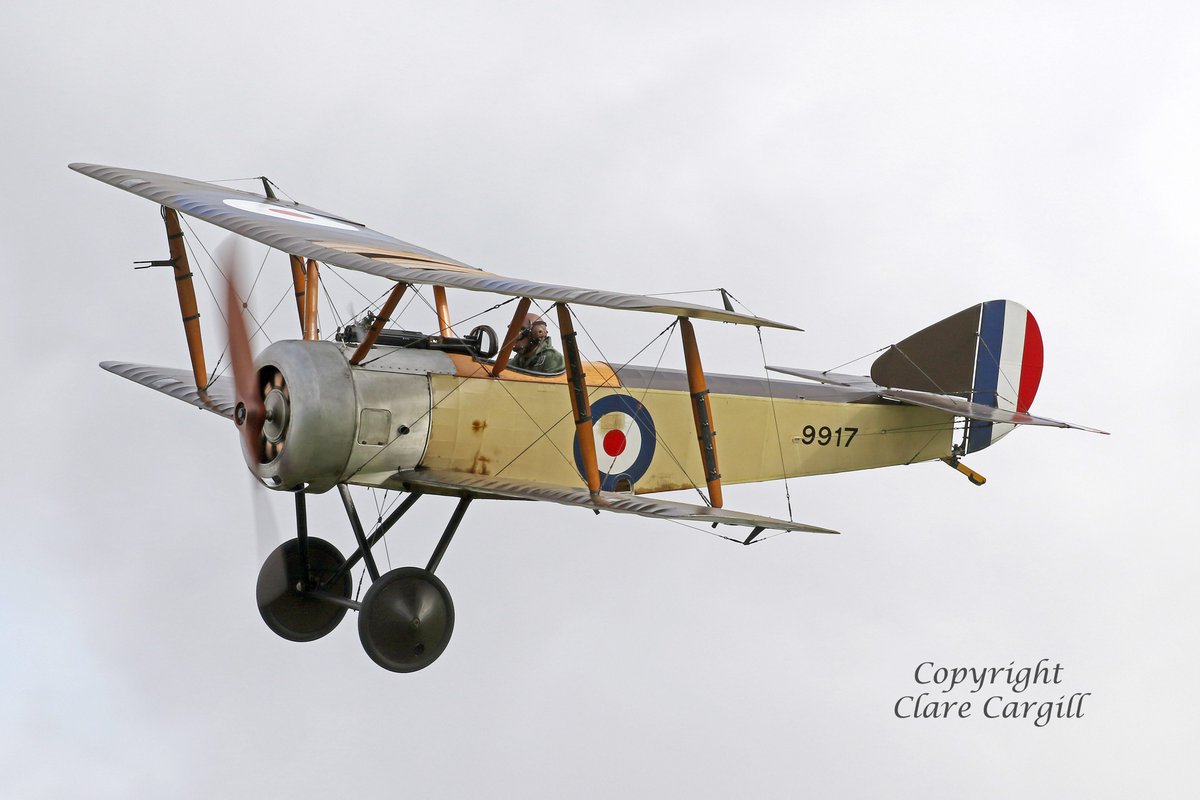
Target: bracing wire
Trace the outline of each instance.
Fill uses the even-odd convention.
[[[826,373],[830,373],[870,357],[878,354],[890,348],[891,344],[866,354],[860,356],[826,370],[823,371]]]
[[[340,270],[335,268],[331,265],[322,262],[323,265],[329,268],[329,272],[335,276],[367,302],[369,307],[379,306],[379,298],[373,301],[354,285],[348,281],[345,277],[340,274]],[[388,290],[379,296],[384,297],[391,290]]]
[[[762,357],[763,368],[767,386],[769,402],[773,418],[780,461],[781,476],[783,481],[789,521],[794,521],[794,516],[788,479],[781,432],[779,424],[777,407],[773,393],[773,386],[770,372],[767,368],[767,362],[761,326],[755,326],[756,331]],[[723,294],[727,296],[743,308],[746,312],[756,316],[754,312],[740,300],[727,291],[722,289]]]
[[[756,330],[762,356],[764,373],[766,377],[769,401],[773,417],[780,460],[781,475],[783,479],[788,510],[789,520],[794,521],[790,492],[777,411],[774,398],[770,372],[767,368],[767,360],[765,354],[765,347],[763,341],[761,327],[756,325]]]
[[[265,267],[269,256],[273,252],[273,248],[269,248],[265,251],[264,256],[249,290],[247,292],[245,300],[248,302],[252,296]]]
[[[711,506],[711,501],[687,474],[681,462],[664,440],[659,439],[658,443],[662,445],[664,450],[679,469],[684,478],[698,494],[705,504]],[[573,317],[580,328],[591,343],[596,349],[602,359],[607,363],[609,360],[603,351],[592,336],[586,326],[580,318],[578,314],[573,314]],[[627,387],[621,386],[617,386],[618,391],[624,391],[625,394],[634,399],[632,392]],[[665,330],[672,330],[677,323],[677,319]],[[539,305],[536,307],[545,315],[548,313]],[[596,388],[601,388],[607,384],[607,380],[604,384]],[[646,349],[649,345],[648,343],[639,354]],[[592,393],[593,392],[589,391],[589,400]],[[643,400],[647,393],[643,392]],[[618,372],[614,371],[614,378]],[[664,354],[665,352],[666,344],[664,344]],[[627,362],[624,366],[629,366]],[[657,365],[655,370],[657,373]]]
[[[570,415],[570,410],[561,416],[545,431],[526,446],[523,450],[497,471],[497,476],[514,463],[527,452],[551,431]],[[668,326],[653,339],[636,354],[632,357],[634,358],[650,346],[656,340],[675,327],[677,320]],[[608,378],[604,382],[598,385],[589,387],[589,400],[594,393],[608,386]],[[614,371],[614,377],[621,371],[618,369]],[[627,362],[624,366],[629,366]]]

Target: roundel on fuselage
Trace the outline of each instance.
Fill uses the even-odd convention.
[[[656,445],[656,434],[653,420],[644,405],[629,395],[615,394],[598,399],[591,407],[597,460],[602,490],[615,491],[621,479],[626,479],[631,486],[646,473],[652,460]],[[575,462],[580,475],[584,476],[585,472],[577,436],[573,447]]]

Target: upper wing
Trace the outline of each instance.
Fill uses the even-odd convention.
[[[430,470],[415,470],[398,473],[394,478],[410,490],[447,494],[520,500],[546,501],[600,511],[633,514],[651,518],[737,526],[755,529],[744,542],[749,544],[763,529],[836,534],[834,530],[759,515],[627,494],[601,491],[594,502],[587,489],[461,473]]]
[[[288,253],[406,283],[428,284],[564,303],[674,315],[741,324],[797,330],[795,326],[731,311],[653,297],[534,282],[496,275],[377,232],[355,222],[303,205],[272,199],[208,183],[163,174],[73,162],[70,169]]]

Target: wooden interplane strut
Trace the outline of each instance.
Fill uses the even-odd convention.
[[[200,325],[200,318],[189,264],[177,213],[173,208],[163,207],[163,217],[166,229],[170,256],[170,262],[173,268],[178,299],[193,373],[197,388],[202,392],[206,389],[208,382]]]
[[[557,303],[556,307],[562,343],[567,384],[586,483],[593,498],[599,495],[600,481],[590,405],[585,379],[569,308],[564,303]]]
[[[368,353],[378,338],[383,328],[390,318],[409,285],[404,283],[396,283],[368,332],[350,360],[350,364],[357,365]]]
[[[689,389],[700,452],[711,504],[717,508],[722,507],[723,499],[715,442],[716,433],[711,407],[708,401],[709,395],[692,324],[689,319],[680,316],[679,321],[682,336]]]
[[[451,328],[450,317],[445,286],[435,285],[433,289],[439,328],[439,335],[444,338],[454,336],[453,332]]]
[[[319,278],[317,261],[313,259],[307,259],[307,273],[304,298],[305,302],[303,323],[304,335],[305,340],[315,341],[319,338],[318,319]]]
[[[522,298],[518,303],[516,310],[501,345],[491,372],[494,377],[499,376],[507,366],[511,356],[513,346],[523,327],[531,302],[531,298]]]
[[[294,255],[289,255],[298,317],[302,332],[304,328],[305,318],[306,274],[304,258]]]

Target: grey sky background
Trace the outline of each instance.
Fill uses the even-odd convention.
[[[1190,410],[1198,387],[1191,351],[1200,205],[1198,12],[1190,4],[640,3],[96,5],[52,2],[9,10],[0,37],[6,187],[0,194],[3,351],[5,580],[0,582],[0,794],[6,797],[421,796],[793,796],[806,788],[846,797],[1178,796],[1196,782],[1197,555]],[[747,549],[674,525],[530,504],[476,504],[439,569],[457,604],[455,638],[436,665],[412,676],[384,673],[361,652],[352,615],[328,638],[303,646],[276,639],[259,620],[252,594],[261,556],[251,484],[230,425],[98,370],[101,359],[187,365],[170,278],[129,264],[167,254],[155,206],[66,170],[69,161],[106,163],[212,180],[267,174],[295,198],[501,274],[628,291],[665,292],[726,286],[755,313],[806,327],[807,333],[764,333],[768,361],[823,370],[866,355],[970,304],[1003,296],[1026,304],[1042,324],[1047,364],[1034,412],[1114,431],[1021,430],[966,462],[990,479],[980,490],[938,463],[789,482],[796,519],[843,530],[842,537],[785,536]],[[1029,690],[1023,700],[1091,691],[1083,720],[897,720],[892,704],[915,691],[915,665],[1020,666],[1044,658],[1063,663],[1063,686]],[[388,540],[385,564],[424,564],[454,503],[422,501]],[[697,323],[707,370],[762,374],[753,330]],[[611,360],[628,359],[669,320],[591,311],[582,319]],[[311,499],[312,530],[350,551],[351,536],[334,495]],[[728,507],[786,515],[783,485],[729,488]],[[286,259],[274,253],[254,302],[265,313],[287,288]],[[291,534],[291,498],[270,495],[276,542]],[[339,315],[363,304],[353,288],[327,277]],[[214,310],[201,288],[209,352],[224,345]],[[486,308],[492,298],[450,295],[456,319]],[[291,337],[295,319],[282,307],[268,333]],[[428,329],[433,314],[414,305],[403,323]],[[372,298],[387,287],[347,278]],[[662,363],[683,365],[676,339]]]

